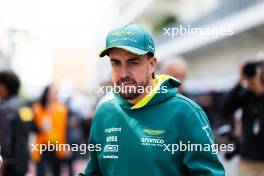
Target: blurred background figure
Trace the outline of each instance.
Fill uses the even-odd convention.
[[[241,157],[239,164],[239,171],[238,176],[245,176],[264,175],[264,131],[264,85],[262,81],[263,69],[260,69],[264,66],[262,62],[252,60],[243,64],[240,69],[240,77],[238,82],[234,88],[230,91],[225,99],[221,113],[222,117],[226,123],[231,124],[231,130],[230,135],[232,140],[235,141],[236,146],[236,150],[232,153],[227,154],[226,157],[229,159],[237,153],[239,153]],[[240,108],[242,111],[241,123],[242,125],[241,134],[237,134],[234,129],[237,125],[235,118],[234,120],[235,112]]]
[[[92,101],[91,99],[87,99],[87,97],[82,93],[78,91],[74,91],[73,95],[70,96],[65,99],[65,103],[67,106],[69,110],[68,111],[67,136],[67,143],[76,145],[75,144],[79,145],[85,143],[83,144],[88,144],[89,132],[90,132],[91,118],[89,117],[89,113],[87,110],[89,109],[89,105]],[[79,155],[81,154],[77,151],[72,151],[69,157],[66,162],[68,169],[69,176],[73,176],[76,175],[74,167],[75,161],[85,156]]]
[[[3,162],[3,159],[1,154],[1,150],[0,152],[0,170]]]
[[[177,56],[177,57],[169,59],[167,59],[163,65],[164,68],[163,69],[165,74],[169,75],[181,81],[182,85],[178,88],[178,92],[184,95],[185,95],[184,84],[187,77],[187,73],[188,69],[187,64],[183,57]]]
[[[66,144],[67,140],[66,140],[68,113],[67,107],[59,102],[56,97],[56,93],[55,89],[52,85],[48,85],[44,90],[38,102],[34,103],[33,106],[35,117],[34,121],[38,129],[36,137],[35,144],[45,144],[48,146],[49,143],[54,144]],[[33,160],[37,163],[37,176],[43,176],[47,175],[48,171],[51,171],[54,176],[59,176],[61,173],[61,168],[63,160],[67,159],[69,155],[68,151],[61,150],[51,151],[46,150],[41,155],[39,149],[38,145],[38,150],[34,150],[32,153]]]
[[[67,144],[76,144],[80,145],[82,142],[82,132],[81,125],[82,119],[79,115],[78,113],[77,113],[68,106],[69,107],[69,111],[67,127]],[[69,176],[74,176],[74,167],[73,169],[74,160],[79,157],[78,152],[71,151],[66,161],[66,162],[68,169]]]
[[[259,61],[261,70],[261,79],[263,85],[264,83],[264,59],[263,59]]]
[[[28,140],[29,132],[32,127],[32,120],[33,116],[32,111],[18,96],[18,92],[20,87],[20,80],[14,72],[10,71],[1,71],[0,74],[0,138],[1,154],[3,157],[4,163],[0,171],[0,175],[7,176],[21,176],[25,175],[28,170],[29,155],[28,144]]]

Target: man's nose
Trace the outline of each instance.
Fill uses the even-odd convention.
[[[128,71],[126,66],[122,66],[120,74],[121,77],[124,78],[128,76]]]

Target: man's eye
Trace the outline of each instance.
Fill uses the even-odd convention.
[[[117,66],[121,63],[117,62],[111,62],[111,65],[113,66]]]
[[[140,63],[136,62],[129,62],[130,65],[138,65]]]

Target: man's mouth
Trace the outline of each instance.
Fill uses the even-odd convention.
[[[130,82],[123,82],[122,81],[121,86],[135,86],[135,84]]]

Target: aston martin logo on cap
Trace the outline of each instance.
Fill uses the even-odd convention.
[[[131,35],[135,35],[135,32],[131,31],[119,31],[112,33],[112,35],[117,36]]]

